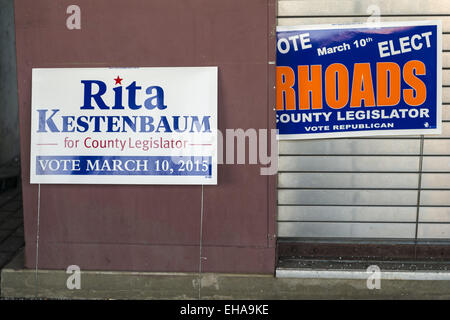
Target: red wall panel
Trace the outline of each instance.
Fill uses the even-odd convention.
[[[276,201],[275,176],[260,176],[258,165],[219,165],[218,186],[205,186],[202,198],[202,186],[40,185],[40,198],[38,185],[29,185],[31,82],[31,68],[36,67],[100,67],[219,66],[219,99],[218,110],[219,128],[274,128],[272,113],[274,77],[274,65],[268,63],[275,60],[275,0],[269,0],[127,0],[70,0],[15,0],[15,12],[23,190],[26,244],[26,267],[35,269],[37,234],[39,229],[39,268],[58,269],[73,264],[79,265],[82,269],[164,271],[198,271],[202,260],[202,269],[211,272],[238,272],[273,273],[275,256],[274,239]],[[67,30],[66,25],[66,7],[76,3],[81,9],[81,30]],[[202,199],[203,197],[203,226],[201,227]],[[200,243],[202,248],[204,259],[200,259]]]

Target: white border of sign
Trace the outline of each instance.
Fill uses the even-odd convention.
[[[217,160],[218,66],[202,66],[200,67],[128,67],[74,68],[32,68],[31,121],[30,169],[30,184],[86,184],[139,185],[217,185]],[[80,79],[108,81],[119,74],[127,79],[137,80],[139,84],[164,84],[165,94],[165,99],[170,105],[164,110],[148,110],[144,107],[133,111],[133,115],[147,115],[152,114],[156,116],[189,115],[210,115],[211,132],[207,134],[203,133],[177,133],[179,136],[170,136],[171,133],[150,133],[156,137],[169,138],[184,137],[195,143],[184,149],[176,150],[172,153],[161,148],[147,151],[126,148],[122,154],[114,150],[107,150],[79,148],[66,149],[61,147],[47,147],[39,142],[44,141],[52,134],[58,142],[58,146],[62,145],[63,137],[68,135],[72,138],[80,137],[80,142],[88,134],[100,139],[107,137],[105,132],[95,133],[75,133],[52,132],[37,133],[38,127],[37,108],[51,109],[56,106],[61,107],[61,115],[84,115],[84,110],[80,111],[82,103],[83,86],[77,87]],[[194,175],[104,175],[36,174],[36,156],[160,156],[173,157],[186,156],[211,157],[212,176]],[[108,135],[112,139],[124,134],[124,138],[145,136],[149,133],[127,133],[119,132],[113,136]],[[110,84],[104,96],[106,101],[115,101],[111,88]],[[124,112],[112,109],[102,110],[96,109],[88,111],[95,115],[100,112]],[[188,93],[193,95],[192,101],[184,98]],[[143,105],[144,94],[139,99]],[[125,113],[129,108],[125,105]],[[124,93],[122,100],[126,97]]]

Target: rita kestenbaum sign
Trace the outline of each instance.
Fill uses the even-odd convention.
[[[217,67],[188,67],[183,68],[57,68],[33,69],[32,80],[31,170],[31,183],[126,184],[217,184]]]
[[[277,80],[276,121],[280,139],[298,139],[380,135],[436,134],[441,133],[441,93],[442,89],[441,66],[441,21],[420,21],[418,22],[402,22],[343,25],[327,25],[284,27],[277,27]]]

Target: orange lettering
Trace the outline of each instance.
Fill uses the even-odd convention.
[[[293,70],[289,67],[276,67],[276,110],[284,110],[284,105],[286,105],[286,110],[296,110],[295,91],[293,87],[295,84],[295,75]]]
[[[299,100],[299,110],[308,110],[312,105],[312,109],[322,109],[322,78],[321,65],[311,65],[311,79],[309,79],[309,66],[298,66],[298,78]],[[310,99],[309,94],[311,91],[311,98],[312,102],[310,104]]]
[[[405,82],[413,89],[404,89],[403,92],[405,102],[409,105],[414,106],[422,105],[425,101],[427,96],[427,90],[425,84],[416,75],[426,75],[426,67],[424,63],[420,61],[416,60],[412,60],[407,62],[404,66],[403,71],[403,75]],[[415,96],[413,95],[415,90]]]
[[[401,77],[400,68],[398,64],[391,62],[384,62],[380,63],[377,63],[377,106],[391,106],[396,105],[399,103],[401,96]],[[388,82],[389,83],[389,91],[388,89]],[[390,95],[388,97],[388,90]]]
[[[334,109],[340,109],[344,107],[348,102],[349,98],[349,74],[347,69],[345,65],[337,63],[333,63],[326,69],[325,76],[326,88],[325,92],[326,100],[328,106]],[[336,73],[337,75],[337,82],[336,79]]]
[[[350,107],[361,107],[362,101],[363,99],[366,107],[370,107],[375,106],[375,99],[374,94],[372,77],[369,63],[356,63],[354,66],[354,71],[353,75],[352,88]]]

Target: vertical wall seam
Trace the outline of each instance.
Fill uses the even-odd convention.
[[[270,221],[271,217],[270,210],[271,212],[269,197],[269,192],[271,192],[270,187],[270,177],[268,174],[266,177],[266,189],[267,195],[266,199],[267,217],[266,229],[267,233],[266,240],[267,248],[271,247],[270,246],[270,240],[269,236],[270,230]],[[270,79],[270,66],[269,62],[266,66],[266,74],[268,85],[268,89],[266,93],[267,106],[270,109],[266,111],[266,117],[267,132],[269,132],[270,128],[270,110],[274,107],[270,105],[270,93],[271,87],[269,79]],[[267,40],[266,59],[268,63],[270,60],[270,39],[271,25],[269,20],[270,18],[270,1],[272,0],[267,0],[266,4],[267,8],[266,13],[266,20],[268,32]],[[267,133],[266,139],[267,146],[267,150],[269,150],[270,142],[270,137]],[[258,150],[259,154],[262,151]],[[260,149],[260,144],[258,146]],[[273,152],[273,150],[270,151]]]

